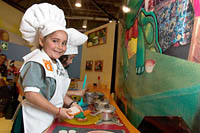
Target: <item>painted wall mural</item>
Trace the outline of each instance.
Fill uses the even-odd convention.
[[[161,45],[163,51],[166,51],[170,46],[177,47],[184,45],[190,44],[193,28],[194,13],[192,5],[190,1],[188,0],[179,0],[175,1],[164,1],[157,6],[155,6],[154,11],[158,19],[159,27],[158,26],[159,32],[159,42]]]
[[[162,51],[158,42],[158,38],[157,23],[155,17],[155,16],[152,12],[148,13],[142,8],[140,11],[137,20],[138,18],[138,38],[137,45],[136,62],[136,74],[138,74],[138,75],[143,73],[145,68],[144,66],[145,58],[145,49],[149,49],[150,51],[162,53]]]
[[[198,79],[200,78],[200,64],[191,62],[187,60],[194,31],[196,27],[195,23],[196,17],[194,13],[193,3],[189,0],[171,0],[173,1],[161,0],[158,2],[151,0],[144,1],[142,0],[137,1],[133,0],[130,0],[128,4],[132,11],[126,15],[126,29],[124,30],[122,44],[119,48],[120,54],[118,61],[119,66],[117,72],[119,72],[118,81],[115,90],[117,97],[116,99],[119,106],[134,126],[139,127],[145,116],[178,116],[185,124],[187,126],[181,129],[188,131],[200,132],[200,128],[197,126],[200,121],[198,120],[200,107],[199,99],[200,93],[200,84]],[[145,71],[145,60],[153,60],[154,70],[149,73]],[[154,5],[149,6],[145,6],[145,4],[153,1]],[[143,8],[147,7],[148,11]]]

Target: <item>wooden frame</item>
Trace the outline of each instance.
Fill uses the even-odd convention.
[[[94,70],[97,71],[98,71],[102,72],[103,70],[103,60],[95,60],[95,66]]]
[[[88,71],[92,71],[93,65],[93,60],[88,60],[87,59],[86,64],[85,70]]]

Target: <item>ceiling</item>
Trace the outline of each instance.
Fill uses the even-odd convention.
[[[77,0],[3,0],[3,1],[19,10],[23,12],[32,5],[37,3],[41,3],[46,2],[56,5],[64,11],[66,17],[67,23],[67,27],[72,27],[77,29],[80,31],[84,32],[92,29],[96,27],[100,26],[109,22],[109,19],[118,20],[123,14],[121,8],[122,5],[124,0],[82,0],[82,7],[78,8],[79,7],[75,7],[75,1]],[[83,20],[87,20],[87,29],[82,28]]]

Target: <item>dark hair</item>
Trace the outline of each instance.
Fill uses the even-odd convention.
[[[10,63],[14,63],[15,61],[16,60],[11,60]]]
[[[62,55],[59,59],[62,64],[64,60],[68,60],[68,57],[70,56],[66,55]]]
[[[68,57],[69,59],[69,55],[62,55],[59,59],[65,69],[66,69],[70,66],[67,64]]]

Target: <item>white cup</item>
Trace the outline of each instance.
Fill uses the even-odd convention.
[[[76,133],[76,131],[74,130],[69,130],[69,133]]]
[[[57,133],[67,133],[67,130],[59,130],[59,132]]]

